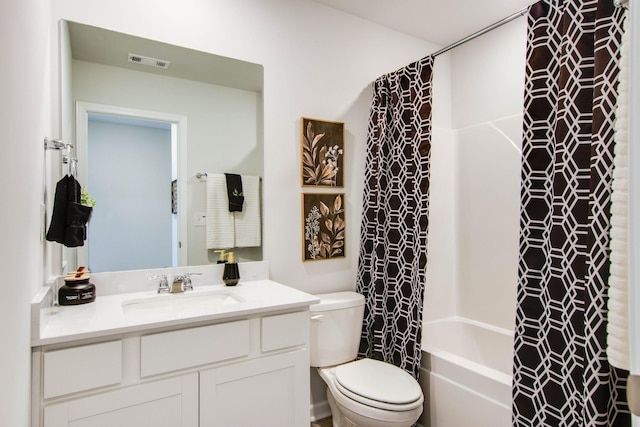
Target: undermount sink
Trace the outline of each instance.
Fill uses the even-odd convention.
[[[217,291],[197,292],[189,292],[178,294],[162,294],[144,298],[128,300],[122,302],[122,308],[125,315],[132,316],[148,316],[165,315],[169,314],[175,317],[189,316],[201,314],[213,313],[229,306],[244,302],[244,299],[227,290],[215,290]]]

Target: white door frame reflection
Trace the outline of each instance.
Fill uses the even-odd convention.
[[[76,102],[76,155],[78,159],[78,173],[80,182],[89,184],[89,192],[91,192],[88,165],[89,158],[88,153],[89,119],[92,114],[96,114],[116,116],[123,119],[141,119],[171,124],[172,133],[172,176],[177,178],[177,193],[183,197],[178,196],[177,201],[178,212],[173,220],[172,233],[172,266],[178,266],[187,265],[187,202],[186,198],[187,188],[187,169],[186,165],[187,153],[187,116],[92,103]],[[86,245],[75,250],[65,249],[65,258],[68,268],[72,268],[82,265],[92,267],[88,248],[91,244],[88,238]],[[166,265],[144,265],[136,267],[129,265],[118,270],[167,267]],[[118,167],[114,166],[114,174],[118,174]],[[167,195],[171,188],[167,182]],[[104,271],[115,271],[112,267]],[[101,201],[97,200],[97,210]],[[128,245],[125,240],[120,245]]]

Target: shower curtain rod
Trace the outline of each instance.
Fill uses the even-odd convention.
[[[528,12],[529,6],[519,11],[488,26],[476,32],[445,47],[430,55],[435,57],[440,55],[450,50],[463,44],[487,33],[524,15]]]
[[[450,50],[489,32],[518,18],[527,14],[529,7],[526,7],[521,10],[490,25],[478,31],[443,48],[431,54],[434,57],[438,56]],[[629,4],[629,0],[614,0],[615,7],[625,7]]]

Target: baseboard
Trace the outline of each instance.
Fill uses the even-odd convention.
[[[316,421],[331,416],[331,411],[328,403],[325,399],[325,401],[310,405],[310,421]]]

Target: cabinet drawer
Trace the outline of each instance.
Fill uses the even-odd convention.
[[[120,383],[122,376],[122,341],[114,341],[51,351],[44,353],[43,381],[44,385],[44,399],[62,395]]]
[[[141,337],[141,376],[144,377],[230,359],[248,355],[250,351],[250,327],[248,319],[233,322],[148,335]]]
[[[261,320],[261,348],[262,352],[267,352],[290,347],[306,345],[308,341],[309,327],[309,311],[303,311],[301,312],[292,313],[263,317]]]

